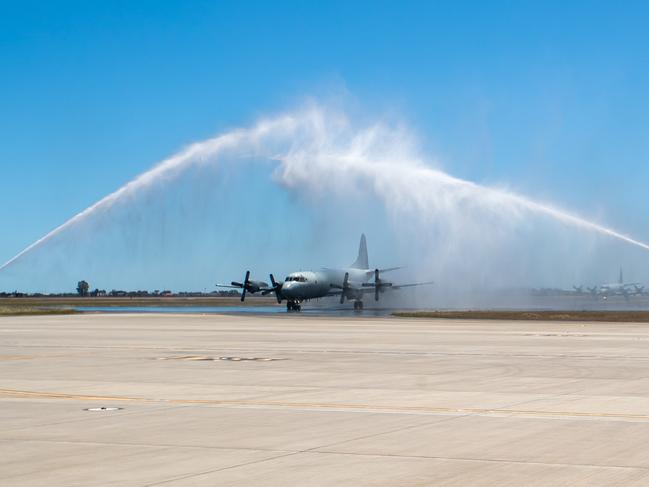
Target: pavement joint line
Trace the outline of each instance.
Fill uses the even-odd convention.
[[[510,404],[505,407],[509,408],[516,407],[525,404],[532,404],[541,401],[556,400],[563,397],[568,396],[577,396],[581,394],[589,388],[585,387],[577,391],[566,391],[562,393],[550,394],[546,397],[542,398],[537,398]],[[582,381],[584,379],[575,379],[564,385],[568,386],[571,384],[576,384]]]
[[[252,465],[274,460],[299,454],[302,451],[295,451],[284,454],[266,458],[250,461],[228,466],[184,475],[171,478],[165,480],[147,484],[143,484],[143,487],[152,487],[165,484],[172,482],[175,482],[201,476],[241,467]]]
[[[360,437],[337,443],[297,451],[277,449],[232,447],[225,446],[186,445],[152,444],[109,442],[77,441],[44,439],[1,438],[0,442],[19,441],[17,442],[68,444],[110,446],[139,447],[157,449],[162,451],[170,449],[205,449],[255,451],[285,454],[261,460],[266,461],[302,453],[308,454],[341,455],[372,457],[426,459],[486,463],[499,463],[537,465],[564,467],[574,467],[602,469],[649,470],[648,466],[618,465],[607,465],[555,462],[544,462],[520,460],[441,456],[433,455],[410,455],[391,453],[342,452],[333,450],[322,450],[322,449],[373,436],[368,434],[366,437]],[[167,479],[150,485],[157,485],[190,477],[215,472],[207,471],[188,475],[181,478]],[[245,466],[250,463],[240,464],[221,468],[220,470]],[[396,431],[412,428],[407,427]],[[20,476],[26,474],[20,474],[12,477]],[[377,435],[389,433],[385,432]]]
[[[152,487],[188,479],[232,469],[263,463],[301,454],[329,454],[359,456],[390,457],[446,460],[466,461],[515,464],[525,464],[564,467],[580,467],[604,469],[609,468],[631,470],[649,470],[647,467],[593,465],[591,464],[566,464],[546,462],[531,462],[511,460],[485,459],[470,459],[445,457],[412,456],[390,455],[377,455],[358,453],[337,452],[319,451],[318,449],[339,445],[354,441],[411,429],[441,422],[449,421],[468,416],[470,415],[449,418],[446,420],[430,422],[422,424],[414,425],[374,434],[342,441],[335,443],[287,453],[282,455],[251,461],[211,470],[198,472],[148,484],[143,487]]]
[[[177,478],[168,479],[162,482],[157,482],[152,484],[148,484],[144,487],[152,487],[154,486],[200,476],[227,470],[265,462],[296,455],[303,453],[308,453],[319,448],[325,448],[329,446],[334,446],[357,440],[405,430],[430,424],[442,422],[453,419],[457,417],[443,419],[440,421],[433,421],[401,428],[394,429],[387,431],[341,441],[330,444],[317,446],[312,448],[295,451],[273,457],[252,461],[208,471],[201,472]]]
[[[0,438],[0,442],[6,442],[11,441],[35,443],[47,443],[62,444],[85,445],[110,446],[139,447],[162,448],[169,449],[167,448],[221,450],[259,451],[273,453],[294,453],[296,450],[292,450],[277,448],[235,447],[236,446],[198,445],[168,444],[129,443],[125,442],[75,440],[70,440],[39,438],[30,439],[22,438]]]
[[[414,425],[380,433],[372,434],[354,439],[326,445],[308,450],[307,451],[315,450],[321,448],[325,448],[339,445],[362,439],[365,439],[380,436],[397,432],[404,431],[418,427],[422,427],[439,424],[443,422],[451,421],[477,415],[474,413],[470,413],[463,415],[459,415],[437,421],[429,421],[418,425]],[[511,404],[505,407],[512,407],[532,401],[520,401]]]
[[[361,436],[354,438],[307,449],[302,451],[307,453],[318,450],[321,448],[326,448],[338,446],[355,441],[367,439],[385,435],[405,431],[416,428],[419,428],[451,421],[472,416],[469,414],[467,415],[453,416],[438,420],[428,421],[417,424],[395,428],[385,431]]]
[[[407,455],[384,453],[386,454],[377,453],[343,452],[320,450],[307,450],[302,453],[313,454],[325,454],[344,455],[393,458],[407,458],[428,459],[456,461],[477,462],[502,463],[534,465],[542,465],[564,467],[601,468],[605,469],[610,468],[616,469],[649,470],[649,466],[613,465],[605,465],[557,462],[546,462],[518,460],[479,458],[455,457],[451,457],[430,455]]]
[[[11,479],[19,479],[22,477],[32,475],[43,471],[39,469],[35,469],[28,472],[24,472],[18,473],[12,475],[8,475],[0,476],[0,479],[4,480]],[[71,465],[59,465],[57,466],[49,467],[47,470],[48,474],[53,471],[58,471],[68,469],[72,467]],[[110,461],[118,460],[118,459],[126,457],[129,458],[133,457],[134,452],[128,452],[126,453],[121,453],[117,455],[110,457]],[[94,460],[86,460],[82,461],[78,461],[74,466],[75,467],[92,464]],[[174,448],[162,447],[158,447],[159,451],[166,451]]]
[[[500,409],[508,409],[516,407],[526,404],[528,404],[540,401],[552,400],[557,399],[564,396],[573,395],[581,393],[585,388],[575,393],[574,391],[566,391],[561,393],[553,394],[549,394],[542,398],[536,398],[530,399],[514,402],[504,406],[501,406]],[[580,382],[583,379],[574,379],[565,384],[566,386]]]
[[[238,400],[196,399],[175,399],[117,396],[97,396],[47,392],[23,391],[4,389],[0,389],[0,396],[6,396],[11,398],[57,399],[66,400],[89,401],[105,401],[155,403],[163,403],[183,405],[203,405],[259,408],[272,407],[291,409],[300,408],[318,410],[358,411],[369,412],[389,412],[405,414],[412,413],[453,414],[475,414],[508,415],[554,417],[587,417],[621,419],[638,419],[649,420],[649,414],[614,413],[579,411],[564,411],[521,409],[510,409],[506,407],[485,408],[409,406],[397,406],[345,403],[326,403],[271,401]],[[530,400],[516,403],[512,406],[534,401]],[[560,394],[552,397],[559,397],[564,394]]]
[[[161,485],[165,483],[173,482],[203,475],[205,475],[222,471],[265,462],[296,455],[303,453],[309,453],[319,448],[325,448],[331,446],[339,445],[353,441],[410,429],[415,427],[419,427],[435,423],[444,422],[448,420],[456,419],[456,417],[440,420],[438,421],[433,421],[422,424],[413,425],[406,427],[398,428],[387,431],[372,434],[341,441],[330,444],[318,446],[291,452],[286,454],[259,460],[247,462],[231,466],[184,476],[184,477],[169,479],[165,481],[146,485],[145,487],[152,487],[156,485]]]
[[[34,424],[12,428],[7,428],[3,430],[3,433],[13,433],[25,430],[30,430],[36,428],[55,426],[65,424],[98,421],[106,421],[112,418],[117,418],[125,416],[130,416],[140,414],[162,411],[166,410],[187,408],[191,406],[183,406],[175,405],[173,406],[163,406],[145,410],[130,410],[126,411],[122,410],[119,414],[107,415],[94,415],[79,416],[78,418],[61,421]]]

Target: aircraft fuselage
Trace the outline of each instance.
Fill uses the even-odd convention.
[[[373,270],[365,269],[347,268],[345,269],[325,269],[318,271],[304,271],[294,272],[288,275],[282,285],[281,293],[283,298],[291,301],[300,302],[306,300],[320,298],[327,296],[334,289],[339,289],[343,287],[345,273],[349,273],[349,284],[354,284],[358,285],[368,282],[373,275]],[[357,299],[361,298],[360,294]]]

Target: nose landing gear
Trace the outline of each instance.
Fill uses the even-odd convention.
[[[359,300],[355,301],[354,302],[354,310],[357,311],[362,311],[363,307],[363,302]]]
[[[301,311],[301,306],[299,302],[295,301],[287,301],[286,305],[287,307],[287,312],[289,312],[293,311],[297,312]]]

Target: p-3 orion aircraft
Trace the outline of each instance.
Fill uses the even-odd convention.
[[[232,281],[230,285],[216,284],[220,287],[242,289],[241,301],[244,301],[247,293],[275,294],[278,303],[286,301],[287,311],[300,311],[302,302],[314,299],[332,296],[340,296],[340,304],[344,303],[346,299],[354,302],[354,310],[363,310],[363,297],[367,294],[374,294],[374,301],[379,301],[379,295],[388,290],[397,290],[401,288],[433,284],[426,282],[407,284],[394,284],[383,279],[380,274],[399,269],[399,267],[380,269],[369,269],[366,239],[365,234],[361,235],[357,260],[348,268],[337,269],[327,268],[317,271],[303,271],[290,273],[283,282],[277,282],[272,274],[270,274],[270,287],[266,282],[250,280],[250,271],[247,271],[243,282]]]

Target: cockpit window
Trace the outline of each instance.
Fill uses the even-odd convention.
[[[287,282],[291,281],[298,282],[307,282],[307,279],[303,276],[289,276],[284,280]]]

